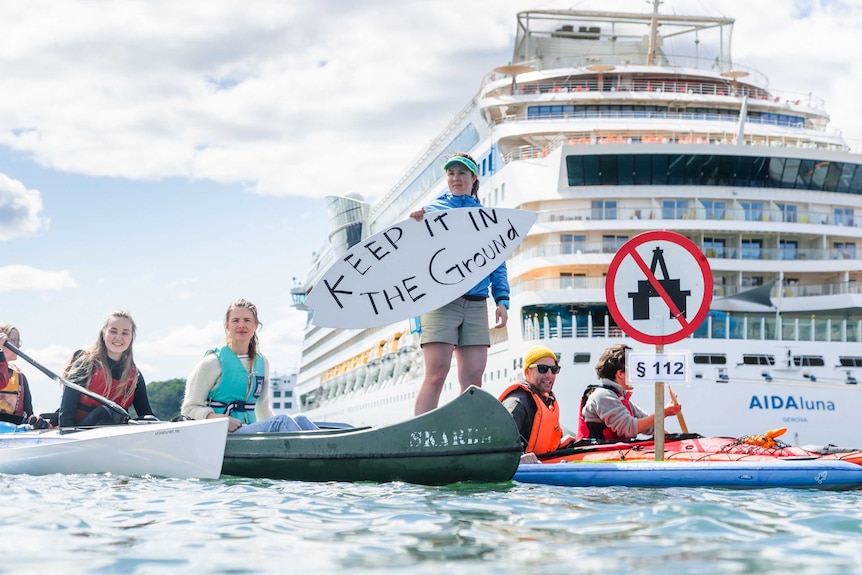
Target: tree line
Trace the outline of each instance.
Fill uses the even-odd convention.
[[[186,382],[185,378],[176,378],[165,381],[158,381],[147,383],[147,393],[154,415],[159,419],[163,421],[169,421],[175,417],[179,416]]]

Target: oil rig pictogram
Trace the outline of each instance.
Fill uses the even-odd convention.
[[[686,317],[686,305],[687,297],[691,295],[691,291],[680,289],[680,279],[670,279],[663,255],[663,250],[659,247],[654,247],[653,256],[650,268],[652,274],[673,302],[682,317]],[[648,279],[638,281],[638,292],[628,292],[628,297],[632,299],[634,320],[650,320],[650,299],[662,296]],[[659,265],[664,279],[658,279],[655,273]],[[677,317],[672,308],[669,313],[670,320]]]

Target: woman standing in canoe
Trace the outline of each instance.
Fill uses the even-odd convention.
[[[132,345],[136,336],[136,326],[130,314],[125,311],[115,311],[107,317],[96,341],[90,347],[75,353],[64,372],[65,378],[118,404],[126,410],[132,405],[139,418],[153,417],[144,379],[134,363]],[[120,416],[94,399],[68,387],[64,386],[59,413],[59,427],[103,425],[123,423]]]
[[[494,302],[495,328],[504,328],[508,322],[509,290],[506,263],[503,263],[462,296],[438,309],[420,316],[421,331],[420,340],[424,361],[425,375],[415,400],[414,413],[418,415],[436,408],[454,356],[457,363],[459,385],[463,393],[470,385],[481,386],[491,340],[489,329],[488,310],[489,289]],[[479,181],[479,169],[474,159],[466,153],[459,152],[449,157],[443,167],[449,191],[424,207],[409,214],[411,218],[421,222],[426,213],[447,209],[481,207],[478,197]]]
[[[181,410],[182,415],[195,419],[207,419],[217,417],[229,417],[229,431],[239,433],[297,431],[301,429],[318,429],[306,416],[291,417],[286,415],[275,416],[270,405],[268,360],[259,352],[257,331],[260,325],[256,306],[247,300],[239,299],[228,307],[224,322],[226,337],[225,345],[208,350],[187,380],[184,399]]]

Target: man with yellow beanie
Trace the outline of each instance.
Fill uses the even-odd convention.
[[[521,463],[539,463],[537,456],[554,451],[573,440],[569,435],[564,440],[562,429],[559,422],[559,407],[552,390],[560,367],[555,353],[545,346],[537,345],[529,349],[524,357],[524,380],[512,384],[498,398],[511,414],[518,428],[525,451],[521,458]]]

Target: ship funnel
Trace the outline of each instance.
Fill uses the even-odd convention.
[[[340,256],[362,239],[363,235],[363,226],[365,218],[369,210],[369,205],[361,195],[353,193],[345,196],[326,196],[329,220],[328,224],[329,230],[329,242],[333,249],[336,256]]]

